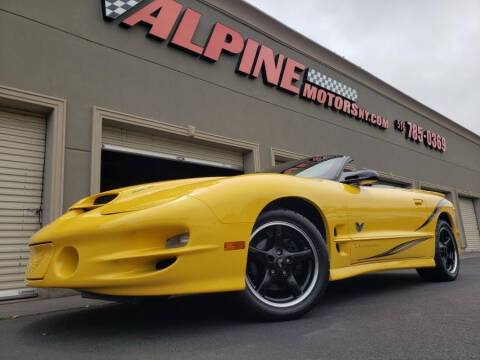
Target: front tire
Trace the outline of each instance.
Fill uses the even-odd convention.
[[[417,269],[418,274],[426,281],[455,281],[458,275],[460,266],[460,260],[456,241],[451,226],[445,220],[439,220],[436,229],[436,239],[435,260],[436,266],[433,268],[421,268]]]
[[[251,312],[258,316],[272,320],[286,320],[296,318],[310,310],[315,304],[317,299],[324,293],[328,282],[329,274],[329,259],[324,239],[318,229],[307,219],[303,216],[290,210],[277,209],[265,212],[259,218],[254,226],[250,240],[247,262],[246,281],[246,289],[242,294],[243,302]]]

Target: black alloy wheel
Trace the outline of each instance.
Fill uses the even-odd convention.
[[[447,227],[443,227],[440,231],[438,246],[439,245],[440,258],[446,271],[450,273],[455,273],[458,265],[458,255],[455,241],[450,231]]]
[[[439,220],[436,229],[436,241],[435,260],[436,266],[433,268],[421,268],[416,270],[424,280],[431,281],[452,281],[456,279],[459,272],[460,262],[456,240],[450,225],[445,220]]]
[[[275,320],[282,320],[296,317],[307,311],[315,304],[315,300],[322,294],[327,284],[329,271],[328,256],[323,238],[317,228],[307,219],[301,215],[289,210],[271,210],[260,216],[252,233],[249,246],[246,274],[246,291],[243,295],[247,304],[257,314]]]

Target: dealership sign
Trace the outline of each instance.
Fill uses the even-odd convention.
[[[250,38],[245,38],[237,31],[219,22],[215,23],[208,39],[202,44],[194,43],[193,39],[199,24],[202,15],[193,9],[187,8],[183,12],[183,5],[173,0],[154,0],[126,17],[121,24],[128,27],[144,24],[149,25],[148,36],[160,40],[169,40],[169,44],[176,48],[181,49],[212,63],[219,61],[222,54],[237,55],[238,59],[235,71],[239,74],[255,79],[261,76],[265,84],[327,108],[347,115],[358,120],[383,130],[388,129],[390,124],[386,117],[363,108],[357,104],[358,95],[357,90],[323,73],[281,53],[275,53],[273,49]],[[106,20],[111,21],[115,19],[140,4],[144,0],[103,0],[103,13]],[[439,151],[445,151],[444,140],[440,139],[441,146],[437,146],[438,140],[435,136],[435,146],[428,146]],[[430,144],[432,138],[430,133]]]

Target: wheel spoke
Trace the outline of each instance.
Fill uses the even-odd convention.
[[[447,246],[451,243],[451,239],[450,236],[446,235],[444,236],[444,240],[443,244],[446,246]]]
[[[445,262],[447,270],[449,270],[452,264],[452,262],[450,256],[448,256],[445,258]]]
[[[268,252],[263,250],[261,250],[252,246],[250,247],[249,248],[249,255],[254,259],[258,261],[265,262],[267,259]]]
[[[293,252],[289,253],[289,257],[293,259],[296,262],[301,262],[306,260],[311,259],[312,255],[312,251],[311,249],[307,249],[302,251],[297,252]]]
[[[292,294],[296,297],[300,296],[302,294],[302,290],[293,274],[294,273],[291,273],[286,280],[287,287],[288,287]]]
[[[265,290],[266,291],[272,280],[269,270],[267,269],[265,273],[264,277],[261,282],[256,289],[260,294],[264,294]]]
[[[448,269],[448,259],[446,254],[442,256],[441,258],[442,264],[443,262],[444,267]]]
[[[454,249],[450,248],[452,249],[449,249],[447,256],[448,259],[447,264],[449,264],[449,269],[452,268],[454,268],[455,264],[455,256]]]
[[[445,233],[446,232],[442,231],[440,233],[439,241],[440,243],[444,243],[445,241]]]
[[[283,232],[282,227],[281,225],[277,225],[276,227],[275,225],[273,237],[274,239],[274,246],[283,248],[284,247],[283,238]]]

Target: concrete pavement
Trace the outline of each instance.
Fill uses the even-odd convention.
[[[0,305],[1,318],[9,318],[0,322],[0,358],[71,359],[253,359],[480,359],[480,257],[463,258],[459,280],[451,283],[424,283],[413,270],[370,274],[351,279],[331,283],[324,298],[312,312],[297,321],[273,323],[254,321],[238,311],[231,294],[208,295],[177,298],[157,306],[132,306],[75,297]]]

